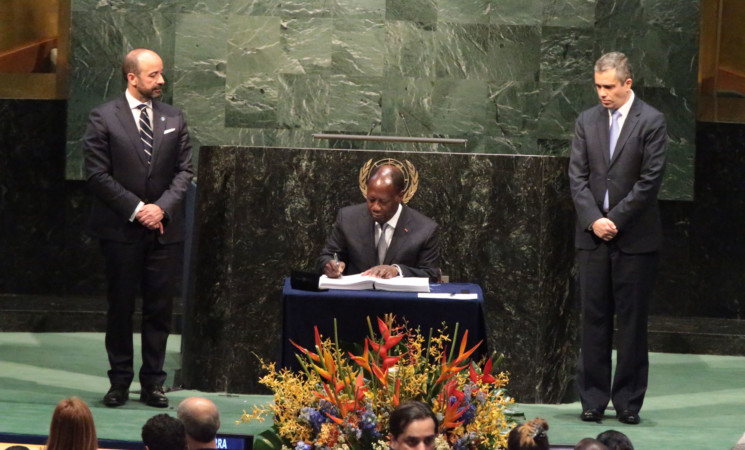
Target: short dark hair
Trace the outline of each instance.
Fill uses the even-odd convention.
[[[179,419],[172,417],[167,414],[159,414],[150,418],[143,427],[141,435],[144,444],[151,450],[173,450],[186,449],[186,435],[184,426]]]
[[[380,177],[390,177],[394,188],[397,194],[401,192],[405,189],[405,179],[402,170],[394,165],[383,164],[375,168],[367,180],[368,185],[374,179]],[[383,169],[387,169],[384,172]]]
[[[633,79],[631,64],[623,53],[619,52],[611,52],[603,55],[596,61],[594,68],[594,72],[604,72],[612,69],[616,69],[616,77],[622,84],[628,79]]]
[[[596,439],[601,442],[607,446],[609,450],[635,450],[630,440],[624,433],[611,429],[606,431],[599,434]]]
[[[436,435],[438,431],[438,422],[437,417],[430,407],[425,403],[418,401],[409,401],[399,405],[390,415],[389,424],[389,431],[393,439],[397,439],[405,430],[410,423],[417,420],[421,420],[429,418],[433,419]]]

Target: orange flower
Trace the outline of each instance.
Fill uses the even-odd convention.
[[[368,340],[366,338],[365,343],[364,354],[360,357],[356,356],[351,353],[349,353],[350,358],[358,364],[363,368],[372,374],[372,371],[369,362]]]

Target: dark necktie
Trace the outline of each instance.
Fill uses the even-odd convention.
[[[143,148],[147,156],[147,161],[149,165],[151,163],[153,144],[153,134],[146,108],[148,107],[145,103],[137,106],[140,111],[139,124],[140,132],[140,136],[143,144]]]
[[[379,265],[383,264],[383,263],[388,246],[387,242],[385,238],[385,233],[387,224],[381,224],[381,233],[377,245],[378,263]]]
[[[616,150],[616,144],[618,141],[618,135],[621,134],[621,127],[618,122],[618,118],[621,117],[621,111],[616,110],[611,114],[610,129],[610,159],[613,159],[613,154]],[[605,197],[603,200],[603,211],[607,212],[610,208],[610,201],[608,198],[608,192],[606,189],[605,193]]]

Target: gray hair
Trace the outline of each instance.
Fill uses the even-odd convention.
[[[618,80],[622,83],[629,79],[633,79],[632,73],[632,69],[627,57],[623,53],[617,52],[611,52],[603,55],[596,61],[594,68],[594,72],[604,72],[612,69],[616,69],[616,75]]]

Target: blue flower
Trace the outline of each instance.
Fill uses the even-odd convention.
[[[299,441],[296,446],[295,449],[296,450],[311,450],[312,446],[302,441]]]
[[[328,417],[313,408],[306,407],[301,409],[301,414],[300,412],[299,418],[303,421],[307,422],[313,428],[316,433],[320,431],[322,424],[331,420]]]
[[[465,410],[464,414],[460,418],[464,425],[471,423],[475,419],[476,415],[476,407],[470,403],[466,403],[466,405],[458,409],[458,412]]]

